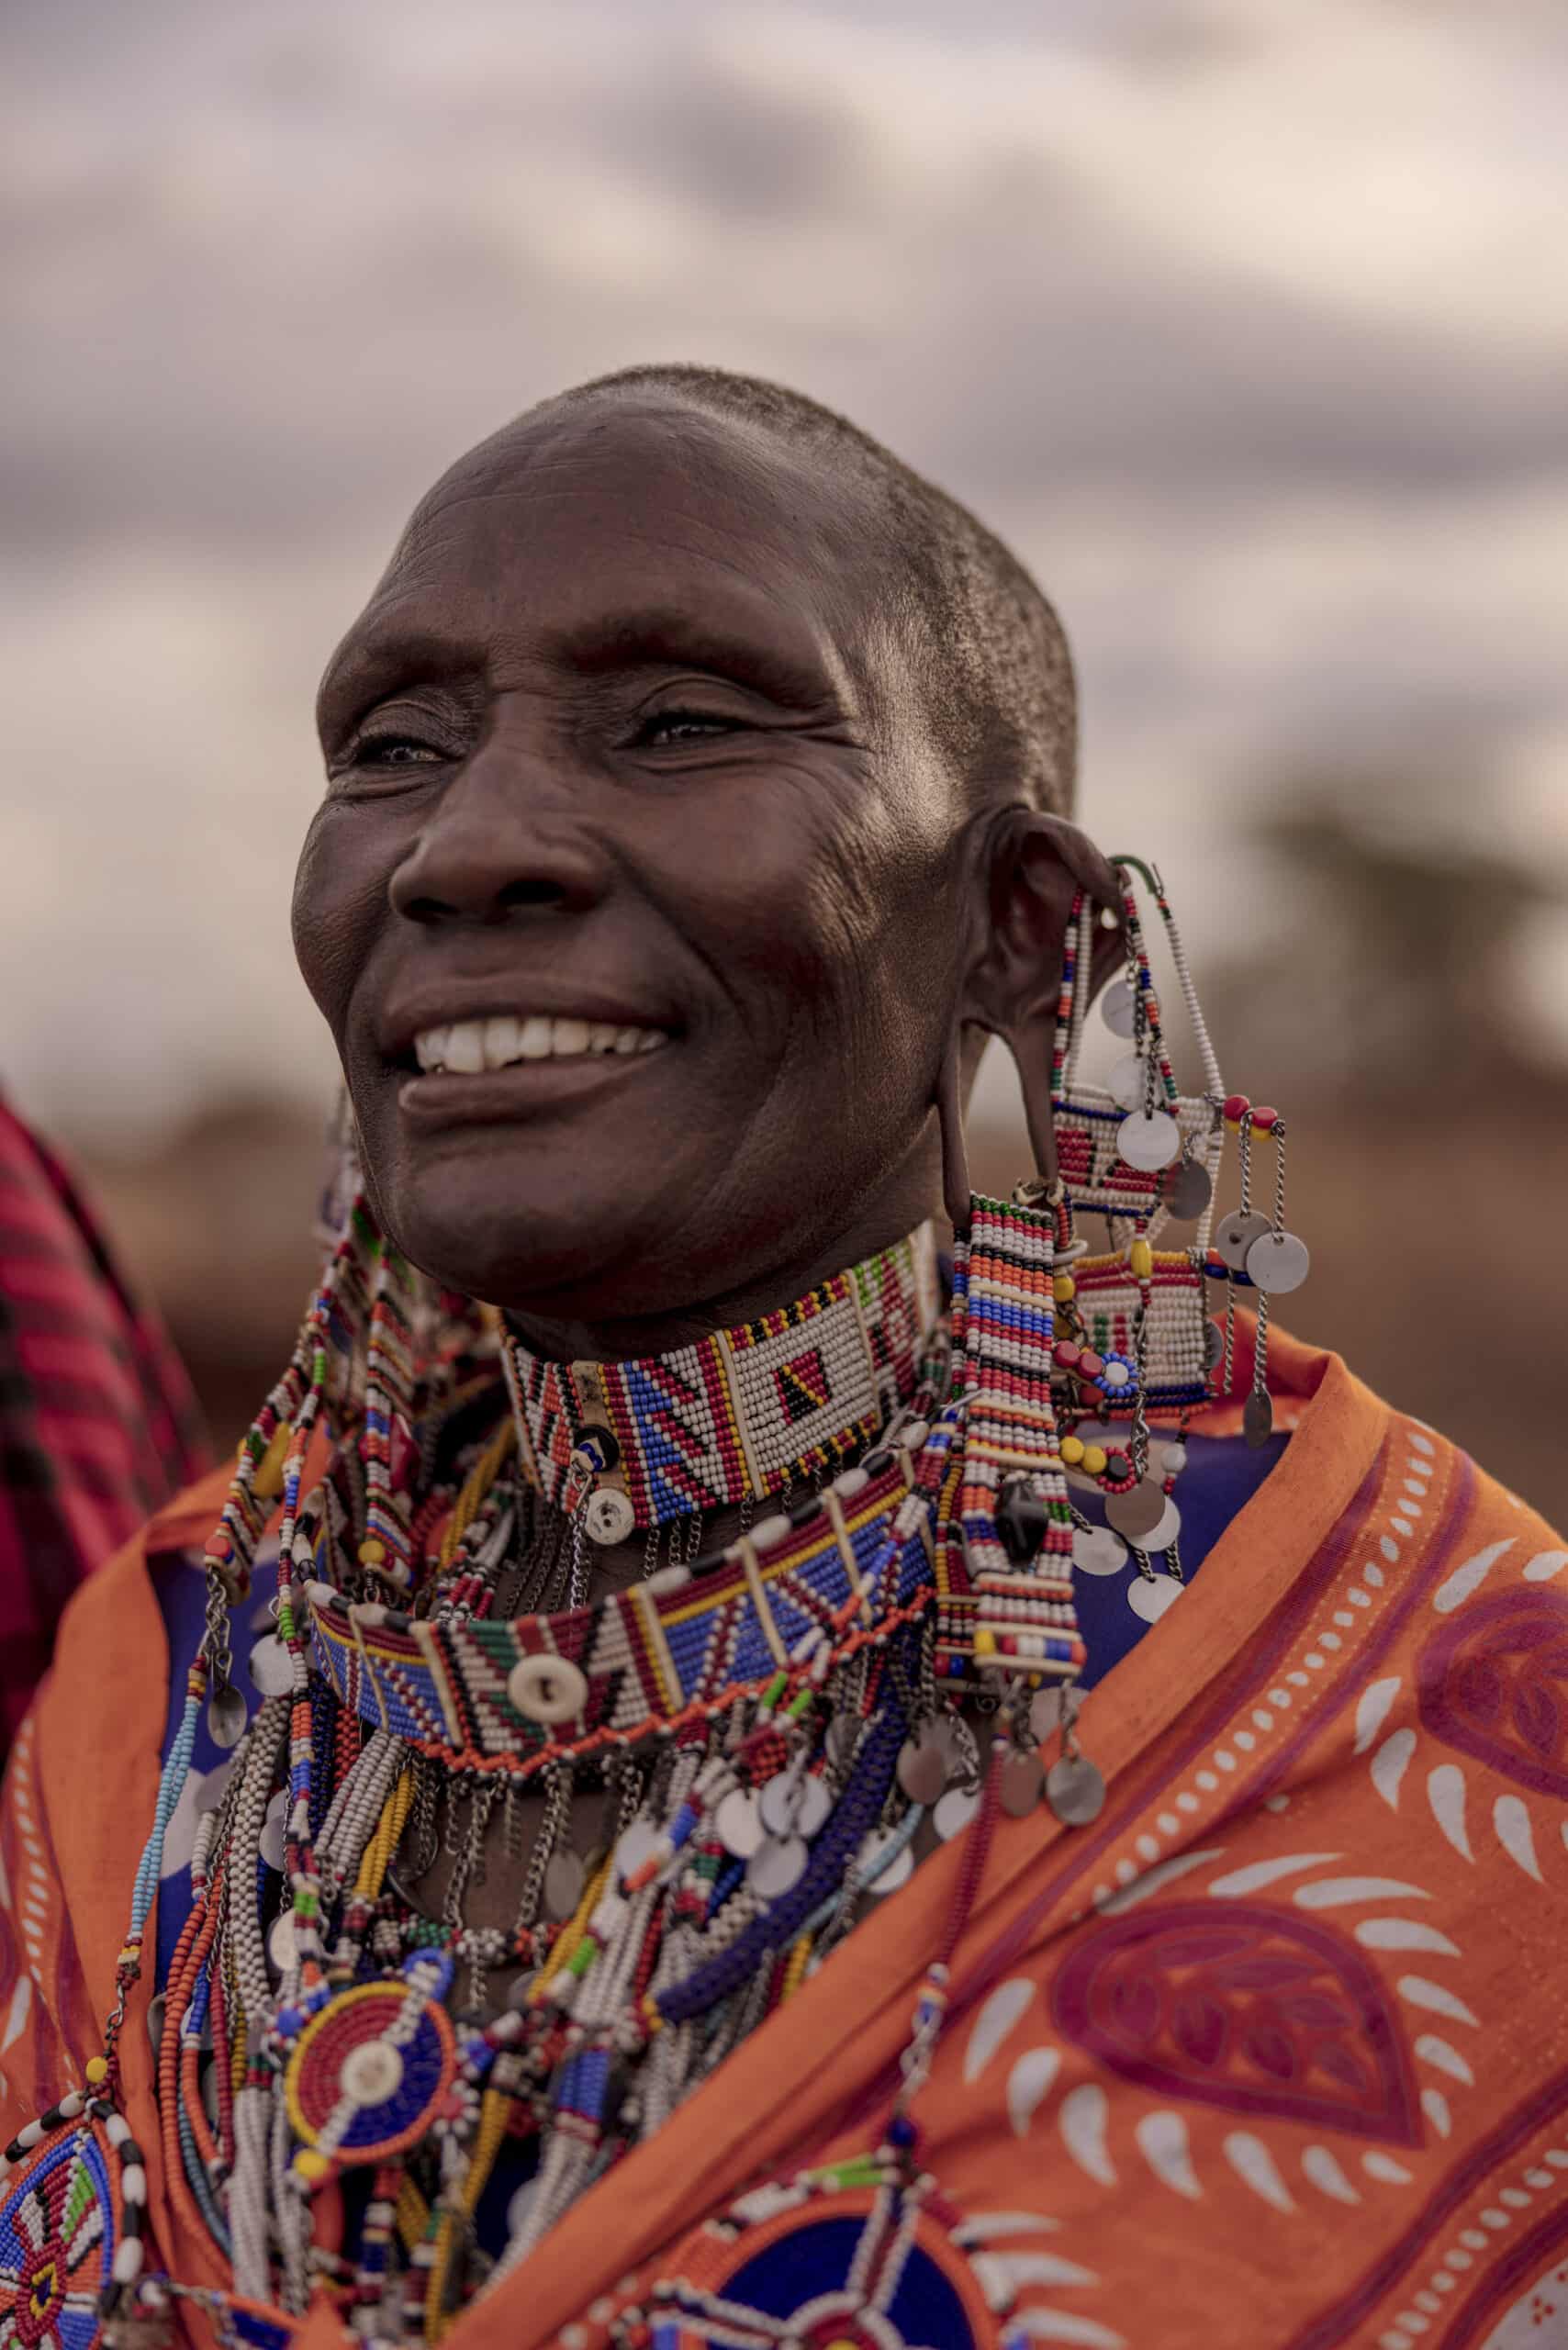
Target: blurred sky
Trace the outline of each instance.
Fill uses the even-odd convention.
[[[1391,802],[1391,821],[1500,831],[1546,865],[1568,864],[1568,287],[1564,276],[1564,17],[1553,0],[1016,0],[795,6],[587,0],[13,0],[2,70],[6,780],[0,821],[0,1073],[28,1109],[98,1139],[130,1138],[237,1080],[324,1091],[329,1056],[289,957],[286,911],[295,850],[319,782],[309,717],[315,680],[420,491],[457,452],[537,397],[593,372],[646,358],[698,359],[779,376],[843,408],[975,506],[1029,561],[1065,614],[1082,671],[1086,816],[1109,847],[1153,851],[1212,944],[1269,920],[1232,848],[1262,794],[1315,767],[1443,772],[1484,784],[1469,808]]]

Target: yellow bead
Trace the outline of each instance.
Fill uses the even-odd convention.
[[[1129,1253],[1131,1270],[1137,1280],[1146,1280],[1151,1275],[1153,1268],[1153,1256],[1150,1245],[1146,1239],[1139,1238],[1133,1241]]]
[[[973,1651],[978,1657],[996,1654],[996,1636],[988,1628],[980,1628],[973,1635]]]
[[[109,2065],[106,2056],[100,2054],[89,2059],[84,2067],[84,2075],[87,2084],[94,2088],[100,2086],[108,2078]]]
[[[386,1547],[379,1539],[372,1538],[362,1542],[359,1547],[357,1556],[360,1563],[370,1566],[376,1566],[384,1561],[386,1556]]]
[[[292,2166],[297,2176],[309,2184],[316,2184],[327,2178],[330,2174],[332,2166],[329,2158],[314,2149],[303,2149],[295,2155]]]
[[[1077,1294],[1076,1283],[1072,1276],[1064,1273],[1054,1276],[1053,1292],[1055,1302],[1058,1304],[1066,1304],[1071,1302]]]
[[[1068,1436],[1061,1439],[1059,1449],[1062,1461],[1069,1466],[1076,1466],[1081,1463],[1085,1454],[1084,1443],[1075,1436]]]
[[[1105,1450],[1098,1445],[1087,1447],[1084,1452],[1082,1465],[1089,1473],[1095,1475],[1102,1473],[1106,1467],[1107,1458]]]
[[[251,1489],[259,1499],[273,1499],[282,1492],[284,1466],[292,1432],[286,1424],[275,1431],[263,1455],[257,1464]]]

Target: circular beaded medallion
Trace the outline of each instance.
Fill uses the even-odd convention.
[[[118,2232],[117,2164],[99,2123],[84,2118],[52,2132],[0,2186],[0,2343],[14,2350],[91,2350],[100,2338],[99,2295],[112,2278]]]
[[[741,2199],[722,2225],[683,2246],[678,2281],[655,2287],[651,2295],[652,2341],[661,2350],[763,2349],[780,2343],[810,2350],[987,2350],[1002,2331],[983,2283],[958,2240],[962,2221],[927,2179],[909,2188],[890,2181],[879,2193],[858,2188],[836,2192],[802,2182],[765,2188]]]
[[[409,2029],[407,1983],[361,1984],[340,1993],[304,2027],[288,2065],[284,2086],[296,2137],[350,2164],[377,2163],[412,2145],[425,2133],[456,2072],[456,2049],[453,2028],[443,2008],[432,1998],[420,2003]]]

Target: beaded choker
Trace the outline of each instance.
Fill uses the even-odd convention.
[[[612,1363],[545,1361],[507,1333],[502,1351],[524,1476],[551,1505],[584,1516],[588,1535],[608,1545],[670,1520],[781,1494],[797,1481],[833,1473],[864,1447],[915,1387],[923,1345],[941,1305],[932,1228],[925,1226],[909,1238],[834,1277],[796,1303],[659,1357]]]

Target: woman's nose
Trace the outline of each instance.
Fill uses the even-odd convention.
[[[501,923],[525,911],[583,912],[599,901],[610,885],[613,867],[601,833],[590,824],[554,766],[498,741],[483,745],[441,798],[413,848],[392,876],[388,895],[395,912],[421,924]]]

